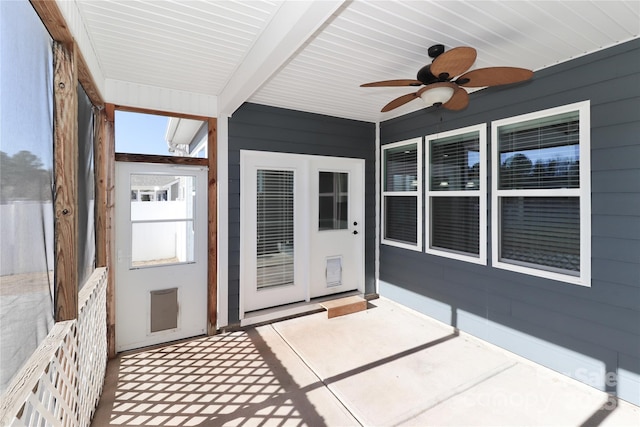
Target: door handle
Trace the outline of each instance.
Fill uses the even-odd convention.
[[[354,235],[357,235],[358,233],[357,229],[356,231],[355,229],[353,232]]]

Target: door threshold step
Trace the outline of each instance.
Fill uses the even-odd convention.
[[[320,305],[327,310],[328,318],[331,318],[366,310],[368,301],[360,296],[350,296],[342,298],[320,302]]]

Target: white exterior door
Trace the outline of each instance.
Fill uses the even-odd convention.
[[[364,160],[357,159],[318,157],[311,160],[311,218],[309,230],[310,258],[310,297],[313,298],[341,292],[364,288]]]
[[[307,300],[312,298],[356,289],[364,291],[364,160],[303,155],[249,151],[241,151],[241,262],[240,275],[241,319],[246,312]]]
[[[265,153],[242,151],[241,156],[241,289],[242,308],[245,312],[305,300],[306,296],[306,271],[300,267],[300,262],[307,257],[304,232],[306,225],[304,217],[297,214],[306,204],[307,195],[302,184],[305,178],[304,165]]]
[[[206,333],[207,303],[207,168],[151,164],[116,162],[115,252],[116,268],[115,272],[116,304],[116,350],[122,351],[199,335]]]

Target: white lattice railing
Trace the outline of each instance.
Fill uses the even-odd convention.
[[[79,293],[79,319],[56,323],[51,331],[35,352],[9,387],[0,405],[0,426],[47,426],[82,427],[89,426],[94,412],[98,404],[104,381],[107,359],[106,324],[106,288],[107,276],[105,268],[97,268]]]

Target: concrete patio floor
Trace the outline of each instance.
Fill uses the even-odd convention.
[[[158,348],[124,354],[109,363],[104,391],[92,425],[97,427],[116,426],[427,426],[597,426],[640,426],[640,408],[623,401],[617,401],[604,393],[469,336],[458,333],[449,327],[382,298],[370,302],[367,311],[331,319],[323,312],[211,337],[206,337]]]

